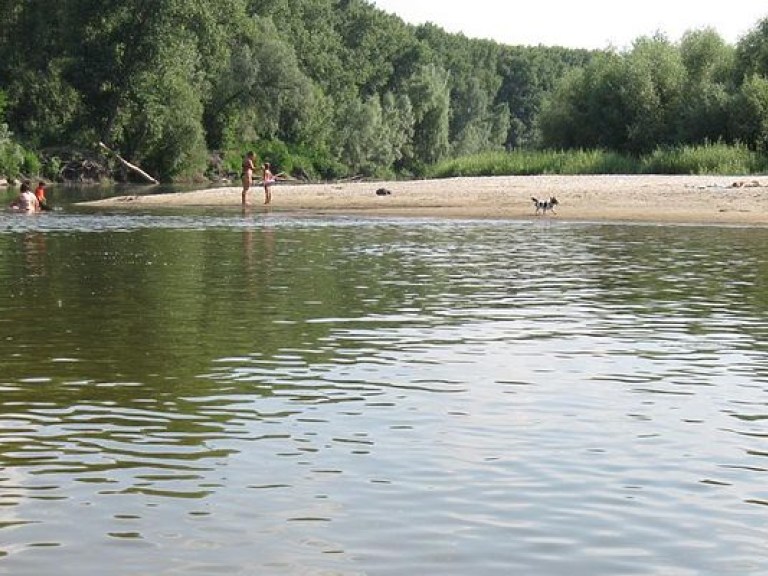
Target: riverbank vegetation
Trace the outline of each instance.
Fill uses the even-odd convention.
[[[704,175],[711,174],[744,175],[768,172],[768,156],[739,143],[731,145],[706,143],[698,146],[688,145],[666,148],[658,148],[646,154],[632,155],[602,150],[517,150],[506,152],[488,152],[446,160],[429,167],[425,175],[433,178],[448,177],[498,175],[575,174],[671,174]]]
[[[6,23],[0,30],[0,176],[41,173],[48,178],[130,178],[123,165],[99,152],[99,141],[164,182],[234,176],[245,151],[251,148],[281,171],[298,178],[393,177],[463,174],[666,172],[699,173],[752,173],[765,171],[768,135],[768,20],[762,20],[733,47],[711,29],[689,31],[678,43],[661,36],[639,38],[628,48],[591,51],[549,47],[507,46],[448,33],[431,24],[412,26],[362,0],[99,0],[51,3],[43,0],[0,0]]]

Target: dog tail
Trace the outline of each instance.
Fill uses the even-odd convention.
[[[537,198],[533,197],[531,197],[531,199],[534,203],[538,204],[539,202],[539,200]]]

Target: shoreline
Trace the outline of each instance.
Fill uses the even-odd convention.
[[[263,205],[264,189],[256,184],[249,192],[251,210],[344,214],[365,213],[386,216],[406,216],[481,219],[507,219],[556,218],[560,220],[716,224],[768,225],[768,177],[660,175],[539,175],[535,176],[505,176],[461,177],[444,179],[310,184],[282,182],[272,187],[273,202],[268,206]],[[193,207],[240,207],[240,185],[177,193],[122,196],[77,204],[97,208],[141,209]],[[532,197],[547,199],[554,195],[559,201],[555,215],[536,216]],[[392,194],[384,196],[375,195],[378,188],[386,188]]]

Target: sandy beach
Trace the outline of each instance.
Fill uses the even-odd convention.
[[[530,176],[470,177],[427,180],[303,184],[282,181],[273,187],[273,201],[270,207],[263,206],[263,189],[258,186],[251,189],[250,199],[252,210],[295,211],[314,213],[366,213],[387,216],[430,216],[455,218],[516,219],[536,218],[531,197],[542,199],[555,196],[559,202],[554,215],[548,213],[545,217],[566,220],[768,225],[768,177],[713,176],[619,175],[575,176],[541,175]],[[170,194],[152,194],[150,187],[144,195],[116,197],[83,204],[91,207],[144,209],[156,207],[238,207],[240,203],[240,186]],[[385,188],[392,193],[383,197],[376,194],[378,188]]]

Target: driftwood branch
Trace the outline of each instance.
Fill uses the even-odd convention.
[[[99,146],[106,151],[111,154],[126,168],[136,173],[149,183],[155,184],[159,184],[159,181],[135,165],[122,158],[119,154],[112,150],[102,142],[99,142]]]

